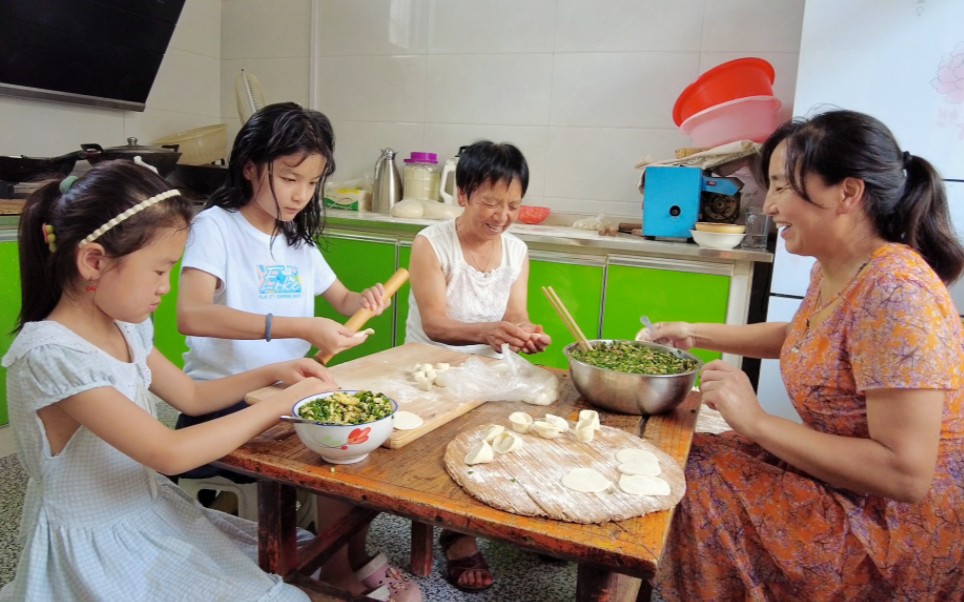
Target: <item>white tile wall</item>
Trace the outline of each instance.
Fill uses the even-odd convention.
[[[0,122],[5,123],[0,142],[0,154],[21,154],[43,157],[60,155],[79,148],[79,143],[96,142],[106,147],[125,144],[128,136],[138,137],[140,142],[147,143],[160,136],[207,124],[221,122],[220,42],[221,34],[221,0],[187,0],[143,112],[133,112],[95,108],[56,102],[31,100],[0,96]],[[85,169],[86,163],[80,163],[78,168]]]
[[[380,148],[391,145],[403,159],[412,151],[437,152],[443,161],[462,145],[480,138],[512,141],[525,152],[532,172],[527,202],[548,205],[563,212],[639,217],[637,160],[670,158],[675,148],[692,144],[672,123],[671,110],[680,92],[701,73],[732,58],[757,55],[773,63],[777,74],[774,90],[789,116],[794,91],[804,0],[679,0],[671,4],[660,0],[442,0],[233,0],[224,3],[224,66],[237,57],[277,56],[279,48],[257,50],[261,42],[243,43],[255,31],[297,33],[306,27],[289,19],[315,18],[319,37],[312,62],[318,107],[333,119],[338,140],[336,180],[369,176]],[[289,79],[272,86],[273,96],[297,99],[305,96],[304,80]],[[289,54],[306,47],[288,39]],[[228,99],[222,99],[222,110],[228,113]]]

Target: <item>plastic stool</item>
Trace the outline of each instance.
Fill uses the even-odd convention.
[[[178,479],[178,485],[190,496],[195,500],[199,499],[199,493],[203,490],[209,490],[233,493],[238,499],[238,516],[253,521],[257,521],[258,517],[257,492],[257,482],[239,484],[221,476],[195,479],[183,478]]]
[[[178,484],[188,495],[197,501],[200,491],[208,490],[233,493],[238,499],[238,516],[253,521],[258,520],[257,482],[240,484],[221,476],[195,479],[183,478],[178,479]],[[317,529],[316,518],[317,510],[316,495],[300,490],[296,493],[299,504],[297,515],[297,525],[308,530],[313,525]]]

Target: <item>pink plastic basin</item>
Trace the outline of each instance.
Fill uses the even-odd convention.
[[[755,142],[763,142],[778,126],[778,112],[782,104],[780,100],[773,96],[756,96],[732,100],[714,106],[695,114],[680,125],[681,130],[689,136],[697,147],[713,147],[739,140],[751,140]]]

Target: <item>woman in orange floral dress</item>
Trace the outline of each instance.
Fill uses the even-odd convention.
[[[654,584],[665,600],[962,600],[964,593],[964,392],[961,388],[964,356],[960,318],[944,284],[956,280],[964,267],[964,253],[951,228],[945,191],[934,168],[925,160],[901,151],[888,128],[872,117],[849,111],[835,111],[783,125],[762,147],[768,191],[764,209],[779,227],[788,251],[817,258],[808,292],[792,322],[743,325],[660,323],[643,336],[683,348],[699,347],[754,357],[779,357],[784,383],[803,424],[764,413],[745,373],[719,360],[705,365],[701,382],[704,402],[720,411],[734,431],[719,435],[697,435],[686,469],[687,491],[676,512],[668,548]]]

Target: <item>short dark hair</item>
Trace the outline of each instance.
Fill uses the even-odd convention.
[[[958,240],[951,222],[944,185],[936,169],[925,159],[901,150],[892,132],[881,122],[872,116],[850,110],[832,110],[807,118],[798,118],[784,123],[770,136],[761,149],[761,169],[764,182],[769,187],[769,165],[774,151],[780,143],[786,142],[786,179],[791,189],[804,199],[812,202],[805,186],[805,175],[816,174],[828,185],[836,185],[848,177],[864,181],[865,210],[877,233],[887,241],[903,243],[918,251],[945,283],[956,281],[964,268],[964,249]]]
[[[499,182],[509,184],[514,180],[518,180],[522,188],[522,194],[525,195],[529,180],[529,169],[525,158],[520,150],[510,143],[496,143],[486,140],[479,140],[464,148],[460,154],[456,169],[456,183],[468,198],[482,185],[487,183],[493,185]]]
[[[27,322],[38,321],[47,317],[62,297],[79,278],[76,262],[76,253],[79,243],[109,221],[140,202],[172,188],[165,180],[149,169],[126,160],[113,160],[99,163],[75,180],[54,180],[45,182],[26,200],[20,221],[18,242],[22,301],[20,315],[15,331],[19,331]],[[121,221],[96,239],[109,257],[120,258],[146,246],[161,228],[187,229],[193,216],[193,208],[190,200],[175,194]],[[46,226],[50,228],[54,236],[55,251],[51,251],[45,231]]]
[[[276,221],[276,228],[283,233],[289,245],[294,245],[299,241],[314,245],[314,239],[324,227],[324,210],[319,198],[319,191],[323,191],[326,180],[335,170],[334,148],[335,138],[332,125],[327,116],[320,112],[303,108],[294,101],[267,105],[253,114],[236,135],[230,156],[227,181],[208,200],[207,206],[217,206],[230,210],[237,210],[246,205],[253,197],[253,186],[244,176],[244,168],[249,162],[260,168],[267,166],[271,176],[273,160],[286,156],[319,154],[326,159],[326,168],[308,205],[290,222]],[[274,194],[273,181],[269,176],[269,185]]]

